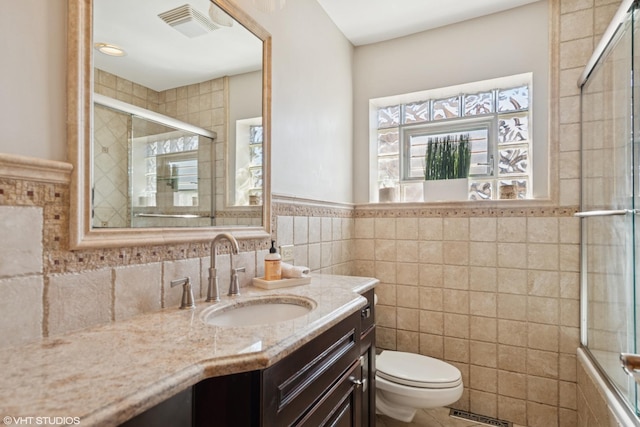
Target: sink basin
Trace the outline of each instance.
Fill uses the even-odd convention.
[[[273,295],[275,296],[248,298],[242,299],[232,304],[218,307],[214,306],[205,310],[202,314],[203,321],[207,324],[215,326],[244,326],[266,324],[290,320],[306,315],[314,309],[316,305],[315,301],[310,299],[296,296],[291,296]]]

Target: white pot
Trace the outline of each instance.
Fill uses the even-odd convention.
[[[467,178],[462,178],[458,179],[432,180],[423,180],[423,199],[425,202],[448,201],[466,201],[469,197],[469,184]]]

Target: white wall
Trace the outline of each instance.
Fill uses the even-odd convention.
[[[0,62],[0,152],[56,160],[66,160],[66,20],[66,0],[22,0],[18,1],[0,1],[0,51],[2,55]]]
[[[549,83],[548,4],[546,0],[503,12],[397,39],[355,48],[354,58],[354,112],[354,198],[356,203],[369,202],[369,160],[375,153],[370,150],[369,137],[369,99],[444,87],[527,72],[533,72],[534,164],[545,170],[548,159],[548,99]],[[545,172],[534,176],[534,189],[536,196],[547,193],[548,178]]]
[[[263,14],[250,6],[250,0],[242,0],[238,3],[269,31],[273,37],[272,120],[272,193],[337,202],[352,202],[352,71],[353,47],[328,17],[320,5],[314,0],[288,0],[284,9],[270,14]]]

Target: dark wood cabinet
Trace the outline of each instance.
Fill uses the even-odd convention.
[[[368,301],[367,306],[351,315],[272,366],[261,371],[248,372],[207,379],[122,425],[129,427],[153,425],[168,425],[166,421],[171,420],[172,427],[184,427],[299,426],[335,426],[340,427],[375,426],[375,334],[373,290],[364,293]]]

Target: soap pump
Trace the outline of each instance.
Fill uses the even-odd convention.
[[[275,242],[273,239],[271,242],[271,247],[269,250],[269,254],[265,256],[265,267],[264,265],[265,274],[264,279],[268,281],[273,280],[279,280],[282,278],[281,267],[281,256],[277,252],[275,246]]]

